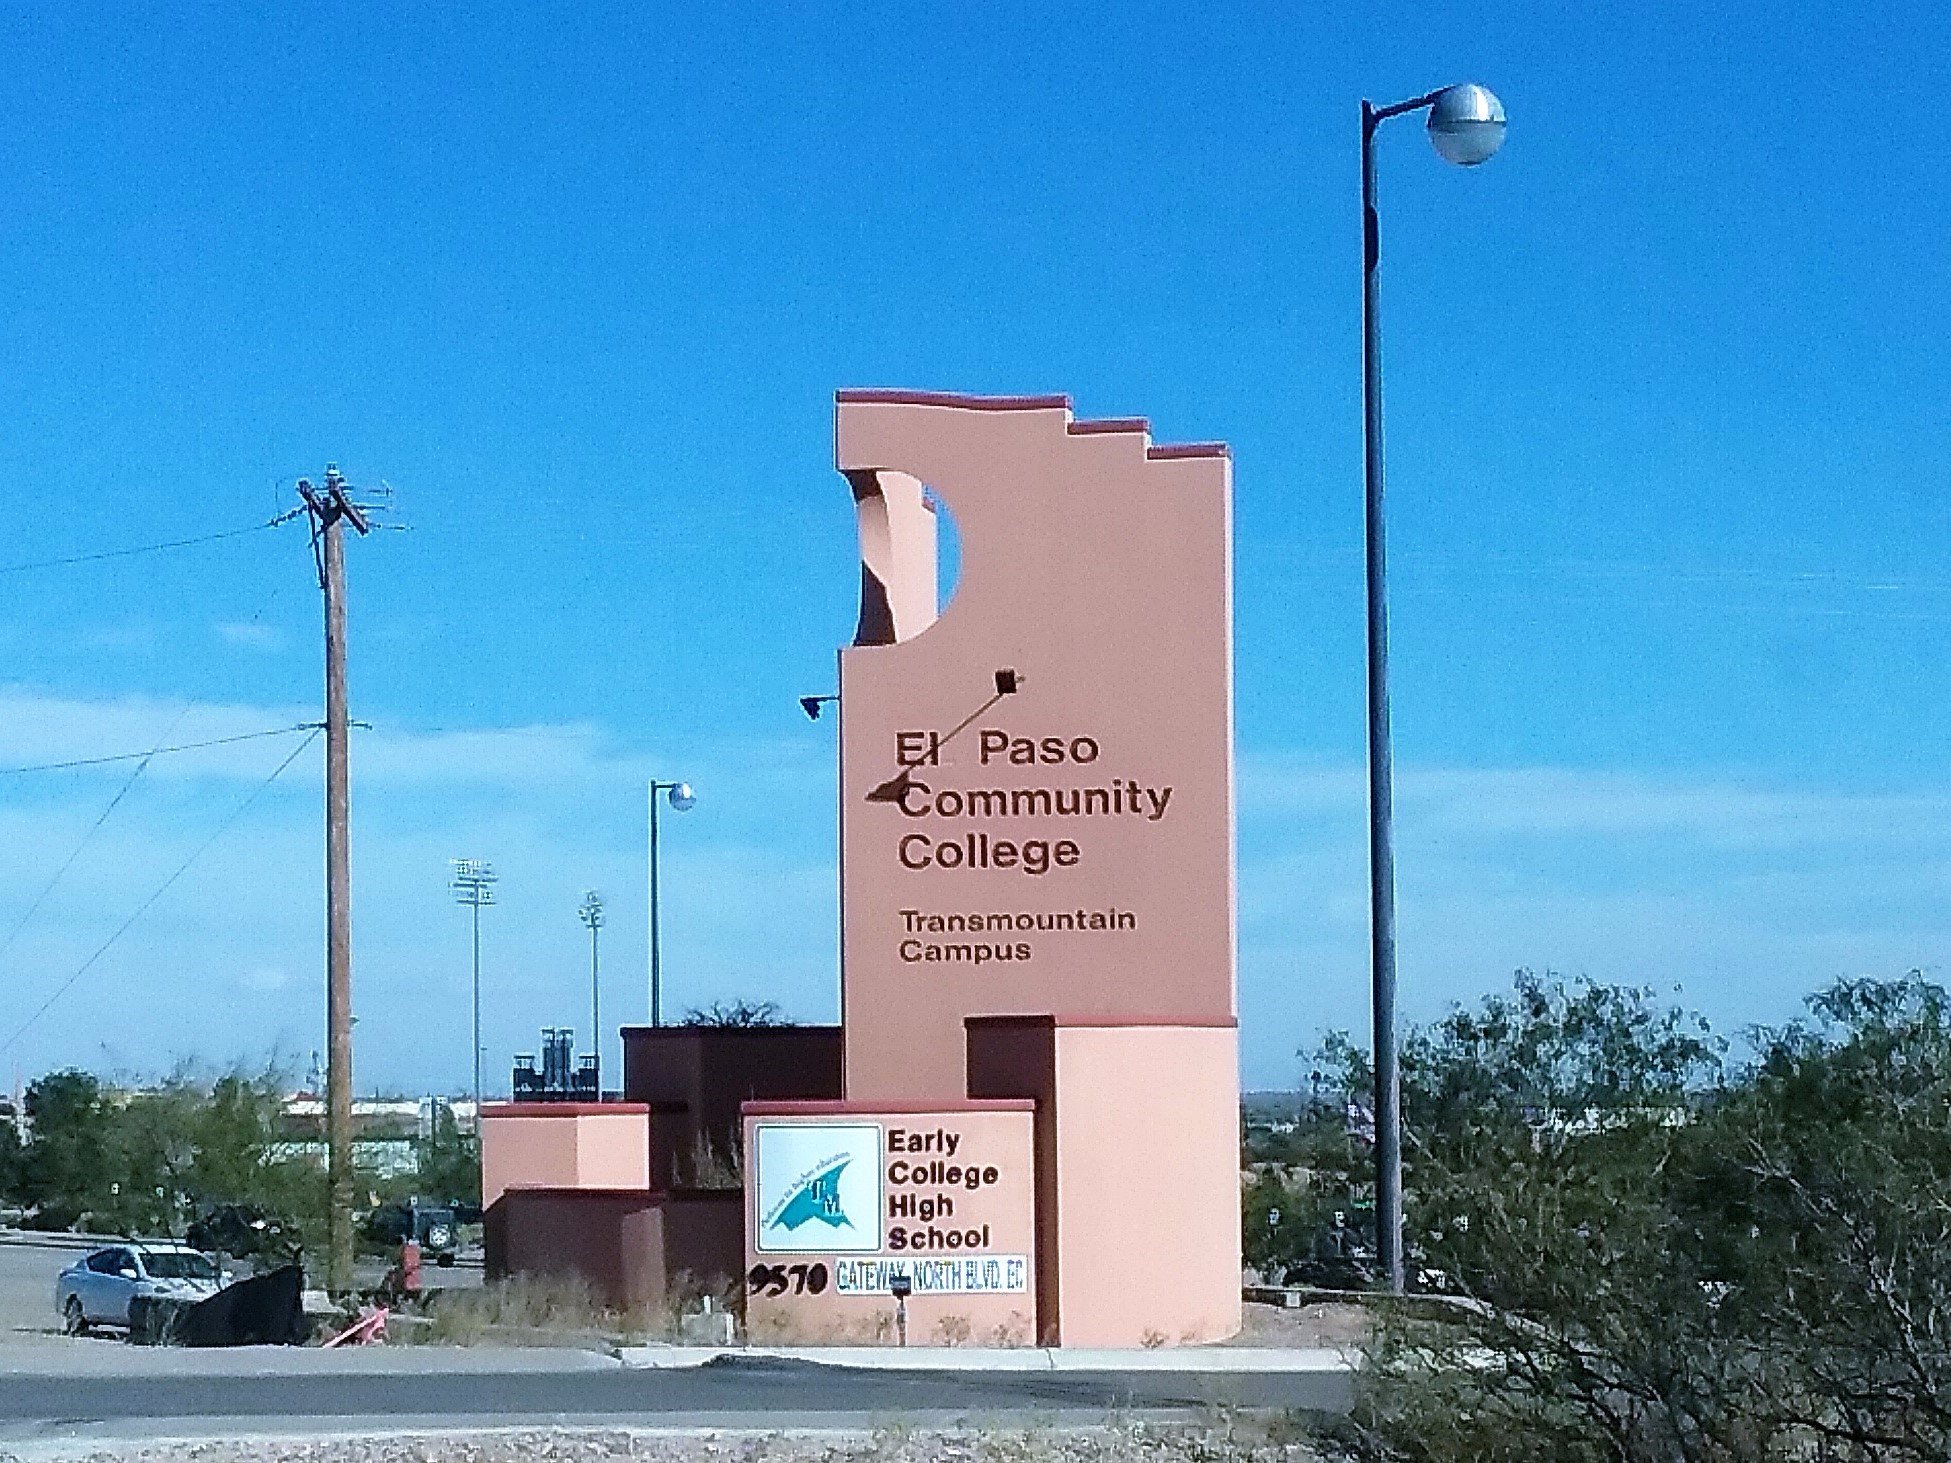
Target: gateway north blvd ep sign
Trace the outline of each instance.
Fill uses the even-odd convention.
[[[907,1275],[914,1295],[1022,1294],[1029,1289],[1028,1256],[1014,1255],[947,1259],[843,1259],[836,1261],[834,1284],[838,1294],[890,1295],[895,1275]]]
[[[890,1115],[862,1112],[818,1121],[757,1117],[747,1123],[752,1213],[747,1293],[753,1306],[770,1301],[792,1307],[796,1325],[809,1321],[808,1308],[847,1313],[848,1301],[872,1301],[882,1310],[897,1277],[906,1277],[912,1296],[956,1298],[958,1304],[994,1297],[1026,1322],[1033,1307],[1033,1198],[1029,1112],[1005,1110]]]

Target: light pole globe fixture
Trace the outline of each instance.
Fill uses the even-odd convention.
[[[1392,757],[1390,723],[1379,276],[1381,245],[1373,141],[1379,125],[1392,117],[1424,110],[1430,143],[1444,160],[1469,168],[1487,161],[1502,144],[1506,125],[1503,104],[1485,87],[1466,82],[1383,107],[1361,102],[1361,176],[1363,219],[1363,345],[1367,670],[1367,725],[1370,867],[1376,1250],[1392,1292],[1403,1292],[1404,1276],[1399,1052],[1396,1031],[1396,958],[1392,821]]]
[[[1442,89],[1431,102],[1426,127],[1433,147],[1445,160],[1460,166],[1476,166],[1488,160],[1502,145],[1506,124],[1504,108],[1498,98],[1482,85],[1467,83]]]
[[[697,797],[691,785],[684,781],[667,782],[654,779],[649,782],[649,932],[650,1018],[652,1027],[661,1026],[661,958],[659,836],[659,795],[663,794],[674,811],[680,813],[688,812],[696,805]]]

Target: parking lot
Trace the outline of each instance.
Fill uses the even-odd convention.
[[[90,1244],[38,1238],[22,1242],[0,1237],[0,1348],[72,1344],[62,1335],[53,1304],[55,1277],[64,1266],[90,1251]]]
[[[57,1348],[106,1344],[98,1338],[71,1338],[62,1334],[53,1299],[56,1275],[62,1268],[108,1241],[97,1237],[44,1236],[0,1232],[0,1352],[21,1348]],[[483,1282],[479,1260],[444,1269],[428,1264],[422,1273],[426,1288],[477,1287]],[[376,1258],[360,1262],[358,1277],[361,1286],[377,1286],[387,1263]]]

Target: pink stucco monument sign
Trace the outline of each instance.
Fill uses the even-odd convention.
[[[919,1339],[1123,1346],[1196,1343],[1232,1335],[1240,1321],[1231,674],[1230,460],[1220,444],[1154,445],[1143,420],[1075,421],[1065,397],[996,398],[863,390],[839,395],[836,458],[856,502],[861,546],[861,604],[854,642],[840,656],[843,1102],[752,1106],[746,1113],[747,1222],[749,1317],[776,1330],[854,1334],[888,1311],[881,1298],[905,1288]],[[943,509],[957,528],[961,559],[953,598],[939,611]],[[948,1148],[983,1154],[973,1177]],[[800,1270],[775,1287],[782,1255]]]

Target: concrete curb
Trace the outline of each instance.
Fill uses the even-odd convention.
[[[616,1370],[620,1364],[611,1353],[569,1347],[549,1348],[409,1346],[350,1347],[328,1351],[313,1347],[162,1348],[134,1347],[118,1342],[84,1343],[0,1349],[0,1381],[18,1381],[38,1376],[97,1377],[110,1382],[145,1377],[203,1377],[212,1378],[397,1375],[438,1377],[444,1375],[523,1375]]]
[[[995,1349],[922,1347],[763,1347],[636,1346],[619,1348],[616,1355],[626,1368],[684,1370],[721,1362],[786,1361],[839,1369],[944,1372],[1036,1373],[1309,1374],[1352,1372],[1360,1368],[1360,1352],[1333,1348],[1273,1348],[1221,1347],[1145,1350],[1042,1348]]]
[[[114,1236],[82,1235],[61,1231],[33,1231],[0,1229],[0,1246],[27,1248],[71,1250],[93,1250],[104,1246],[126,1242]]]

